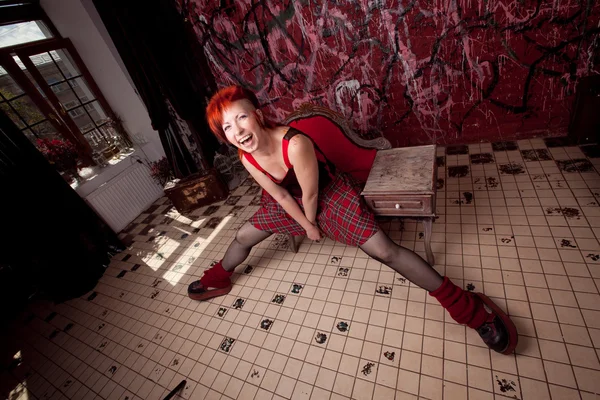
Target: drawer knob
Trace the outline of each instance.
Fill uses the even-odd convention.
[[[399,204],[395,204],[395,208],[398,209],[402,208],[401,207],[401,205]]]

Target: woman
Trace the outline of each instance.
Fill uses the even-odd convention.
[[[231,86],[221,90],[212,97],[207,108],[207,118],[212,131],[219,138],[237,147],[244,166],[263,189],[263,205],[249,221],[240,228],[221,261],[205,272],[201,279],[189,285],[188,294],[192,299],[203,300],[229,293],[232,287],[230,278],[235,268],[245,260],[254,246],[274,233],[290,233],[294,235],[305,235],[312,240],[319,240],[324,235],[348,245],[360,247],[365,253],[393,269],[416,285],[427,290],[449,313],[454,320],[476,330],[483,340],[492,350],[505,354],[511,353],[516,346],[518,338],[515,326],[505,313],[483,294],[467,292],[456,286],[446,277],[442,277],[417,254],[396,244],[378,227],[372,214],[360,197],[360,189],[348,175],[337,172],[308,136],[291,127],[277,125],[265,118],[259,108],[259,102],[253,93],[239,86]]]

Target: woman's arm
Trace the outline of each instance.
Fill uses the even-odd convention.
[[[268,177],[251,164],[244,158],[242,158],[242,163],[259,185],[269,193],[282,207],[282,208],[308,232],[315,229],[314,225],[308,220],[300,207],[286,189],[276,184]]]
[[[306,217],[312,224],[316,224],[316,219],[318,203],[319,177],[319,172],[317,159],[313,144],[310,139],[302,135],[296,135],[290,140],[290,144],[288,148],[288,154],[290,161],[294,168],[295,173],[302,190],[302,200],[304,208],[304,213]]]

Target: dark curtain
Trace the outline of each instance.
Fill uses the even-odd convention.
[[[154,128],[158,130],[163,144],[175,171],[179,170],[185,176],[194,171],[193,161],[181,138],[181,133],[171,121],[165,99],[168,99],[179,116],[187,122],[193,132],[193,137],[209,167],[213,166],[214,156],[219,147],[218,141],[211,133],[205,118],[205,109],[208,99],[214,91],[216,85],[206,62],[202,49],[195,36],[176,8],[173,0],[158,0],[150,1],[94,0],[94,4],[100,15],[137,89],[149,112]]]
[[[111,256],[124,249],[116,235],[74,191],[28,140],[4,113],[0,110],[0,183],[2,190],[0,205],[3,212],[2,228],[0,232],[0,312],[5,316],[17,311],[26,304],[27,299],[35,295],[58,302],[83,295],[94,287],[110,261]]]

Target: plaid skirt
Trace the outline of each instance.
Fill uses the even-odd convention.
[[[342,243],[355,247],[363,244],[379,230],[374,215],[365,203],[360,194],[362,189],[360,184],[352,177],[343,173],[338,173],[330,184],[319,193],[317,215],[317,225],[325,236]],[[258,229],[269,232],[281,234],[306,235],[304,228],[284,210],[281,206],[273,197],[263,190],[261,201],[261,207],[248,221]],[[293,197],[303,211],[302,199],[298,197]]]

